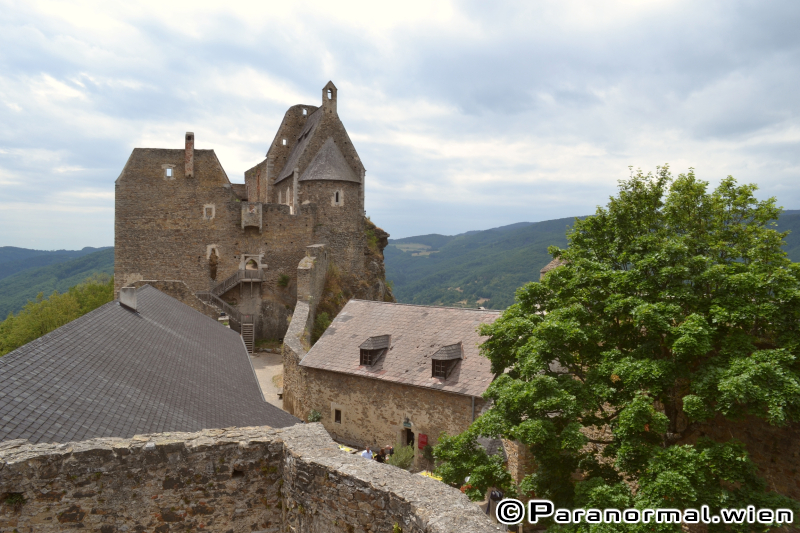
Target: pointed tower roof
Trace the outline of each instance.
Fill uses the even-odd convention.
[[[323,180],[350,181],[360,183],[360,179],[355,173],[347,162],[344,156],[335,143],[332,137],[329,136],[299,179],[300,181]]]

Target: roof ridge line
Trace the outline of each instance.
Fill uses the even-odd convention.
[[[459,310],[483,312],[494,312],[501,313],[505,310],[488,309],[454,307],[417,304],[413,304],[397,302],[384,302],[373,300],[366,300],[353,298],[349,301],[354,301],[372,303],[390,305],[409,306],[427,308]]]

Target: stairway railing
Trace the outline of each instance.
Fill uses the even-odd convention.
[[[241,326],[241,324],[251,324],[254,322],[253,315],[240,313],[240,311],[223,300],[216,295],[209,291],[202,291],[195,294],[202,300],[202,301],[219,309],[224,312],[229,316],[231,321],[235,322],[237,326]]]
[[[264,276],[263,271],[259,269],[255,270],[246,270],[237,270],[235,273],[219,283],[211,287],[210,292],[216,296],[220,296],[235,286],[242,281],[264,281]]]

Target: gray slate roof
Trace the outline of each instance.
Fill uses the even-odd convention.
[[[388,348],[390,344],[391,336],[389,335],[381,335],[377,336],[370,337],[362,343],[359,347],[360,349],[369,350],[374,350],[379,349]]]
[[[301,366],[468,395],[477,397],[484,392],[493,379],[489,360],[479,354],[478,345],[486,339],[478,335],[476,328],[483,323],[491,323],[500,316],[501,311],[425,306],[358,300],[353,299],[348,302],[323,335],[300,362]],[[432,377],[432,356],[442,348],[459,343],[463,346],[462,358],[446,379]],[[360,346],[369,338],[383,334],[391,334],[391,347],[373,366],[360,366]]]
[[[275,181],[276,184],[291,176],[294,169],[297,165],[300,158],[305,151],[314,133],[324,114],[324,110],[320,107],[308,116],[304,127],[297,139],[298,141],[292,150],[282,170],[279,172],[278,177]]]
[[[346,181],[360,183],[360,179],[355,173],[347,162],[344,156],[330,136],[323,144],[308,166],[300,177],[299,181],[325,180]]]
[[[278,428],[300,423],[298,419],[264,401],[246,350],[239,334],[146,284],[137,291],[138,313],[111,302],[0,358],[0,440],[26,439],[32,442],[67,442],[99,437],[130,437],[139,434],[173,431],[198,431],[202,429],[266,425]]]
[[[462,345],[460,341],[459,343],[441,347],[441,348],[432,355],[432,359],[437,360],[445,360],[462,359]]]

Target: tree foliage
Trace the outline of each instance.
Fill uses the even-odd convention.
[[[800,420],[800,266],[788,260],[781,246],[786,235],[772,229],[780,211],[773,199],[757,201],[754,185],[739,185],[729,176],[713,192],[691,172],[673,179],[666,166],[653,175],[637,172],[620,184],[619,194],[593,216],[575,222],[566,249],[550,248],[552,256],[566,262],[537,282],[517,290],[517,302],[495,322],[480,329],[489,338],[481,348],[497,377],[484,395],[494,405],[455,441],[445,440],[435,453],[450,464],[441,470],[448,481],[457,483],[459,463],[471,468],[482,450],[473,450],[476,436],[501,436],[524,443],[535,457],[536,471],[521,482],[521,492],[552,500],[559,507],[674,508],[789,507],[799,510],[797,502],[767,490],[742,443],[697,440],[695,445],[683,444],[703,422],[719,416],[733,421],[751,414],[779,427]],[[677,531],[679,527],[661,523],[663,531]],[[616,531],[642,527],[616,524]]]
[[[35,301],[29,301],[18,314],[9,313],[8,317],[0,324],[0,357],[20,347],[113,300],[114,288],[113,277],[103,274],[91,277],[60,295],[56,290],[47,298],[40,292]]]

